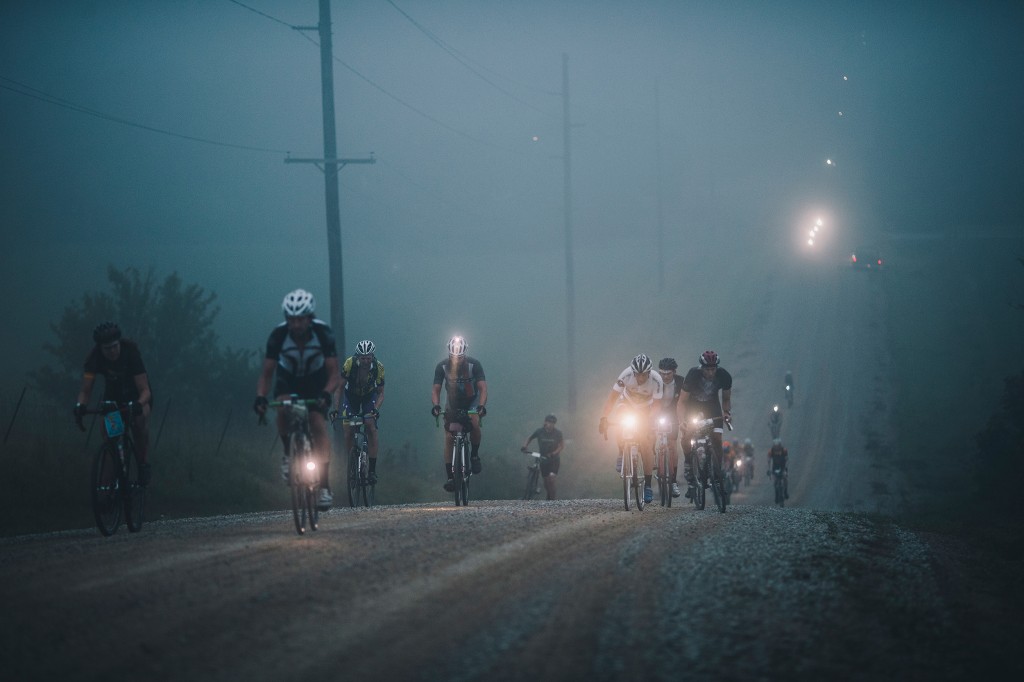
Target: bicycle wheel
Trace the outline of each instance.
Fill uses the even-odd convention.
[[[781,507],[784,506],[785,501],[784,494],[784,485],[781,477],[776,477],[775,484],[775,501],[777,505]]]
[[[319,506],[318,494],[318,485],[314,485],[305,487],[306,515],[309,529],[314,531],[318,530]]]
[[[666,465],[664,454],[660,449],[656,449],[655,455],[654,472],[653,470],[654,477],[657,481],[660,505],[667,506],[667,498],[670,498],[670,492],[668,488],[668,481],[667,476],[663,475]]]
[[[636,498],[636,506],[639,511],[643,511],[645,504],[644,490],[645,484],[645,479],[643,463],[638,451],[634,448],[634,451],[630,454],[633,460],[633,470],[634,474],[633,483],[633,488]]]
[[[631,492],[632,474],[624,470],[621,475],[623,486],[623,498],[625,510],[629,512],[631,504]],[[623,467],[627,466],[626,462],[624,462]]]
[[[293,433],[291,437],[290,458],[290,479],[293,515],[293,519],[297,533],[301,535],[305,532],[306,521],[309,516],[309,502],[307,498],[308,486],[306,479],[308,475],[304,468],[309,455],[310,444],[302,433]]]
[[[361,451],[359,455],[358,476],[359,494],[359,498],[364,507],[370,507],[368,475],[368,465],[366,451]]]
[[[359,451],[355,445],[348,455],[347,470],[347,490],[349,506],[354,507],[358,505],[359,499]]]
[[[707,464],[705,459],[695,453],[692,470],[696,478],[696,484],[694,494],[694,504],[699,511],[705,509],[706,503],[706,493],[708,478]]]
[[[468,488],[466,480],[466,462],[468,458],[465,455],[465,444],[457,442],[454,448],[453,457],[453,470],[455,486],[455,495],[456,507],[468,503]]]
[[[537,487],[539,476],[539,470],[536,465],[529,467],[526,487],[523,499],[526,500],[532,500],[537,492]]]
[[[138,532],[142,527],[143,523],[146,492],[146,487],[139,484],[139,468],[136,464],[134,446],[129,440],[125,442],[125,490],[124,501],[126,524],[130,532]]]
[[[119,466],[115,446],[111,443],[105,442],[100,447],[94,457],[92,470],[91,491],[92,504],[95,521],[102,535],[110,536],[116,532],[121,522],[123,506],[120,484]]]
[[[712,486],[715,502],[719,509],[720,513],[725,513],[728,502],[728,496],[725,490],[724,481],[724,475],[721,460],[715,452],[713,458]]]

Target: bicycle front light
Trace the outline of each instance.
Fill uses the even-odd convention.
[[[306,469],[311,472],[315,470],[316,468],[316,463],[313,461],[308,461],[306,464]]]

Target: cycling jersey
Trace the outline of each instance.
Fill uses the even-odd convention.
[[[366,370],[361,368],[354,356],[349,356],[344,362],[341,373],[345,383],[344,390],[347,396],[353,397],[361,397],[366,396],[377,391],[377,389],[385,384],[385,372],[383,364],[374,358]]]
[[[276,361],[277,365],[276,370],[275,395],[297,394],[309,398],[315,397],[327,384],[328,378],[324,360],[337,356],[336,344],[332,331],[328,325],[319,319],[314,319],[309,330],[309,337],[301,347],[288,332],[287,323],[283,322],[273,329],[268,339],[265,358]]]
[[[547,456],[551,456],[552,451],[556,449],[563,441],[563,434],[559,429],[553,428],[549,433],[544,427],[540,427],[532,434],[528,440],[535,440],[537,441],[540,454]],[[559,457],[556,453],[553,457]]]
[[[687,392],[687,414],[694,415],[699,412],[706,418],[712,417],[717,418],[723,416],[719,394],[720,390],[731,390],[732,384],[732,376],[720,366],[710,379],[704,377],[700,367],[693,367],[687,373],[682,386],[683,390]]]
[[[449,409],[466,410],[475,407],[478,396],[477,383],[486,380],[482,365],[474,358],[465,355],[454,369],[450,357],[438,363],[435,369],[433,384],[447,387],[447,405]]]
[[[611,389],[619,394],[619,403],[626,403],[633,407],[648,407],[663,399],[664,393],[664,387],[662,377],[654,372],[650,373],[647,380],[642,384],[638,382],[631,368],[626,368],[619,376]]]
[[[773,470],[780,467],[784,472],[787,468],[788,462],[788,449],[783,447],[779,453],[774,448],[768,452],[769,465],[769,469]]]
[[[104,376],[104,389],[103,400],[121,402],[137,401],[140,396],[133,377],[147,373],[137,343],[127,339],[120,339],[120,352],[116,360],[110,360],[104,356],[99,346],[94,346],[84,362],[84,373],[86,377]]]

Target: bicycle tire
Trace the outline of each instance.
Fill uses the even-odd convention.
[[[296,531],[300,536],[304,534],[308,518],[312,526],[312,515],[309,510],[309,487],[305,480],[306,474],[304,467],[311,446],[304,434],[298,433],[291,433],[290,462],[291,471],[290,475],[293,518]]]
[[[706,460],[702,463],[702,458],[695,453],[692,469],[696,476],[696,484],[694,494],[694,505],[699,510],[704,510],[706,506],[706,491],[708,476]]]
[[[630,511],[631,501],[631,483],[632,475],[624,471],[620,474],[623,482],[623,496],[625,511]],[[624,460],[623,466],[625,467],[626,465]]]
[[[313,531],[318,531],[319,509],[317,496],[318,486],[308,486],[305,488],[306,496],[306,504],[307,520],[309,529]]]
[[[778,506],[783,507],[785,502],[784,493],[784,484],[781,477],[776,477],[775,484],[775,501]]]
[[[455,498],[456,506],[464,505],[468,505],[468,486],[466,480],[466,462],[468,458],[465,455],[465,443],[456,442],[453,448],[453,470],[455,486]]]
[[[126,525],[129,532],[139,532],[143,526],[146,492],[146,487],[139,484],[139,468],[135,460],[135,452],[134,445],[131,440],[125,440],[125,447],[125,497],[124,501]]]
[[[109,537],[116,532],[121,522],[123,507],[121,496],[119,468],[116,451],[112,443],[104,442],[94,456],[91,478],[91,497],[94,517],[97,527],[103,536]]]
[[[667,470],[665,452],[659,448],[655,452],[654,474],[658,484],[660,506],[666,507],[668,503],[668,498],[670,498],[670,491],[668,487],[668,477],[664,474]]]
[[[712,483],[715,501],[720,513],[725,513],[729,500],[728,496],[725,490],[724,479],[724,473],[721,458],[717,452],[712,452],[712,458],[713,462],[712,467]]]
[[[358,464],[359,452],[355,445],[348,455],[347,470],[347,488],[348,502],[350,507],[354,507],[358,506],[359,494],[359,479]]]
[[[364,507],[368,508],[372,506],[371,493],[370,495],[371,487],[369,483],[368,455],[365,451],[361,451],[359,461],[359,474],[360,496]]]
[[[537,487],[539,476],[539,470],[535,468],[531,467],[528,473],[528,476],[526,488],[523,499],[526,500],[532,500],[537,493]]]
[[[638,450],[631,453],[631,457],[634,461],[633,468],[634,475],[633,480],[633,486],[636,497],[636,506],[639,511],[643,511],[645,507],[646,502],[644,494],[645,482],[643,463]]]

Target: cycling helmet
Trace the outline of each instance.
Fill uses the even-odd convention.
[[[750,438],[746,438],[744,441],[744,445],[751,445],[752,443],[751,439]]]
[[[649,372],[652,366],[651,360],[644,354],[638,354],[633,360],[631,364],[631,368],[634,374],[639,374]]]
[[[468,345],[463,337],[459,336],[453,336],[449,341],[447,345],[449,354],[453,356],[460,357],[465,355]]]
[[[777,438],[772,441],[773,445],[773,449],[776,448],[780,448],[782,447],[782,443],[781,439]]]
[[[303,289],[297,289],[285,295],[282,305],[283,314],[287,317],[311,316],[314,314],[315,304],[313,295]]]
[[[660,370],[668,371],[677,369],[678,365],[674,358],[670,358],[666,357],[659,361],[658,368]]]
[[[731,452],[731,445],[728,441],[724,441],[722,447],[724,452],[726,453]]]
[[[719,363],[719,356],[714,350],[707,350],[702,353],[699,359],[700,365],[702,367],[717,367]]]
[[[549,422],[553,424],[557,422],[557,420],[556,416],[552,414],[548,414],[545,418],[544,420],[545,422]]]
[[[362,340],[355,345],[355,354],[361,356],[373,355],[375,352],[375,346],[373,342],[369,340]]]
[[[115,322],[105,321],[96,326],[93,332],[93,338],[95,343],[100,345],[112,343],[120,339],[122,335],[121,331]]]

